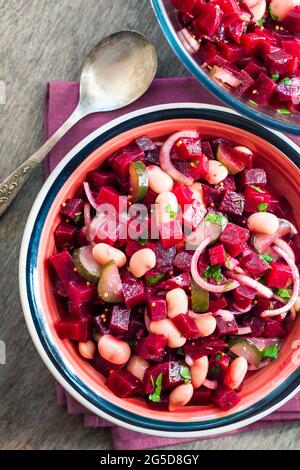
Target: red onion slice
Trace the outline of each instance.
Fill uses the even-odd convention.
[[[217,316],[223,317],[221,318],[226,322],[230,322],[234,320],[235,320],[234,315],[233,313],[227,310],[218,309],[220,310],[217,311],[212,315]]]
[[[261,351],[269,348],[276,344],[279,344],[280,341],[279,338],[257,338],[251,337],[253,338],[247,338],[247,341],[251,342],[255,347]]]
[[[236,335],[246,335],[251,334],[252,330],[251,327],[239,327],[237,332]]]
[[[243,309],[237,306],[236,303],[233,303],[233,308],[238,312],[243,314],[249,312],[253,307],[253,306],[251,303],[247,308]]]
[[[295,261],[295,255],[291,247],[289,246],[287,242],[281,239],[278,239],[274,241],[275,246],[276,245],[284,251],[290,258],[294,263]]]
[[[173,180],[180,182],[188,186],[192,185],[194,181],[193,178],[187,176],[177,170],[174,166],[171,160],[171,151],[176,141],[181,138],[199,138],[199,133],[196,131],[182,131],[173,134],[166,140],[161,148],[160,153],[160,165],[163,171],[164,171],[171,176]]]
[[[245,285],[252,288],[257,291],[258,294],[269,299],[272,298],[273,294],[272,290],[257,281],[246,275],[242,274],[235,273],[230,271],[229,270],[226,274],[233,279],[237,280],[240,284]]]
[[[194,54],[195,53],[199,50],[200,46],[199,42],[195,39],[187,28],[184,28],[178,32],[178,36],[184,44],[190,54]],[[189,47],[186,47],[186,43],[187,45]]]
[[[206,236],[212,236],[212,241],[216,241],[220,236],[222,232],[222,227],[219,225],[208,221],[202,220],[197,227],[186,239],[185,245],[187,250],[196,250],[199,245],[208,237]]]
[[[213,78],[216,79],[221,82],[229,85],[232,87],[236,88],[241,84],[241,80],[235,77],[230,71],[218,66],[214,66],[211,73],[212,73]]]
[[[273,310],[267,310],[261,313],[261,317],[277,316],[285,313],[289,311],[292,307],[296,301],[299,292],[300,282],[299,272],[295,264],[291,258],[282,249],[275,245],[274,250],[283,258],[290,268],[292,272],[293,282],[293,287],[292,294],[288,302],[283,306],[277,309]]]
[[[90,205],[89,203],[85,203],[84,206],[84,220],[85,226],[87,229],[88,231],[91,221],[91,214]]]
[[[218,387],[218,382],[215,380],[210,380],[206,379],[203,383],[203,387],[204,386],[209,389],[212,390],[216,390]]]
[[[97,211],[98,209],[98,205],[96,203],[95,199],[92,194],[89,184],[90,183],[84,182],[83,185],[87,198],[91,206]]]
[[[254,248],[260,253],[265,253],[268,248],[274,243],[274,241],[287,235],[290,234],[293,236],[297,234],[297,230],[294,225],[285,219],[279,219],[279,229],[273,234],[257,234],[253,236],[252,241]]]
[[[200,275],[198,271],[198,262],[201,255],[205,248],[214,240],[214,236],[212,234],[207,236],[198,247],[193,256],[191,264],[191,273],[194,280],[200,287],[210,292],[220,293],[224,293],[233,290],[239,286],[239,282],[234,281],[223,285],[214,285],[210,284],[203,279]]]

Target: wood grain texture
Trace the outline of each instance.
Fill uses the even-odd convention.
[[[130,28],[143,32],[155,43],[159,57],[158,76],[174,76],[186,73],[169,48],[156,23],[148,0],[0,0],[0,79],[6,84],[6,105],[0,104],[0,176],[1,180],[42,144],[42,105],[46,82],[50,79],[74,80],[79,78],[82,61],[90,49],[104,36],[118,30]],[[68,415],[65,409],[58,407],[55,401],[54,382],[35,350],[26,328],[21,309],[18,291],[18,266],[19,250],[22,234],[31,205],[43,182],[43,174],[40,170],[0,222],[0,254],[1,266],[0,289],[0,339],[6,343],[7,353],[7,364],[0,367],[0,449],[111,449],[109,430],[84,429],[81,417]],[[300,448],[300,424],[291,424],[262,431],[183,445],[183,449],[287,449]]]

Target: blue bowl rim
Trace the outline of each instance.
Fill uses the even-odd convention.
[[[297,135],[300,135],[300,125],[294,125],[271,117],[248,106],[244,103],[234,98],[232,94],[223,89],[211,79],[208,76],[188,53],[177,36],[170,21],[162,0],[151,0],[151,2],[155,15],[162,30],[169,44],[179,59],[191,74],[202,84],[220,100],[227,105],[256,122],[277,130]]]
[[[63,358],[51,339],[46,323],[44,322],[37,284],[37,258],[40,238],[49,209],[58,192],[77,166],[96,149],[114,137],[128,130],[148,123],[173,119],[191,118],[200,119],[207,119],[224,123],[249,131],[267,140],[281,150],[300,168],[298,147],[278,133],[264,128],[222,107],[202,105],[176,103],[175,105],[156,106],[135,112],[113,121],[109,126],[104,126],[87,138],[67,155],[48,179],[42,189],[31,212],[23,237],[20,260],[20,294],[25,317],[32,338],[44,362],[55,377],[71,395],[91,411],[117,424],[139,432],[168,437],[196,437],[220,434],[248,425],[275,410],[294,395],[300,388],[300,367],[279,387],[270,394],[249,408],[225,417],[202,422],[179,423],[145,418],[119,407],[97,395],[82,382],[71,369],[67,367]]]

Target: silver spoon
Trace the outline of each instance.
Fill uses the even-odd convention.
[[[41,148],[22,164],[0,184],[0,217],[4,213],[33,173],[35,169],[39,166],[50,151],[67,132],[72,127],[81,119],[88,114],[115,110],[128,105],[144,94],[149,87],[155,75],[157,67],[157,55],[154,47],[143,34],[132,31],[123,31],[111,35],[102,40],[90,53],[83,66],[80,84],[80,99],[77,107],[65,123],[43,144]]]

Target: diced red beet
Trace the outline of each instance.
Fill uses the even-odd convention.
[[[163,319],[167,317],[167,310],[166,303],[165,299],[152,297],[147,300],[147,308],[149,316],[152,321],[158,321]]]
[[[57,227],[55,230],[55,242],[57,249],[62,250],[66,249],[67,250],[72,250],[74,247],[74,242],[77,231],[76,227],[73,226],[65,222],[61,222]]]
[[[196,31],[200,36],[205,35],[211,37],[215,35],[221,23],[223,15],[221,8],[217,5],[211,4],[204,4],[201,10],[201,15],[192,23]]]
[[[88,283],[82,279],[81,279],[77,281],[72,281],[68,283],[67,290],[67,294],[70,300],[72,300],[78,302],[88,302],[90,301],[97,296],[97,286]]]
[[[144,376],[143,385],[143,389],[146,394],[149,394],[154,392],[154,385],[159,375],[162,374],[163,380],[168,373],[169,366],[169,362],[165,362],[151,366],[147,368]]]
[[[252,166],[252,161],[253,157],[249,154],[236,149],[230,145],[224,143],[220,143],[218,147],[217,152],[217,159],[228,169],[229,173],[234,175],[240,172],[246,168]]]
[[[257,79],[261,72],[265,71],[265,69],[259,64],[252,60],[251,60],[244,69],[246,73],[248,73],[253,79]]]
[[[191,261],[193,256],[193,252],[189,251],[182,251],[178,253],[177,254],[173,263],[174,267],[182,271],[190,271],[191,267]]]
[[[189,288],[191,284],[190,274],[189,272],[185,272],[177,276],[164,281],[160,284],[160,288],[166,290],[171,290],[177,288],[187,289]]]
[[[193,395],[187,406],[205,406],[210,404],[211,402],[211,390],[208,389],[204,387],[200,387],[199,389],[195,389],[193,393]]]
[[[146,397],[146,401],[149,408],[156,410],[165,411],[167,411],[169,406],[169,395],[165,393],[161,393],[160,397],[160,401],[158,402],[151,401],[148,397]]]
[[[218,299],[214,300],[209,303],[209,308],[208,310],[213,313],[221,309],[224,309],[228,304],[226,299],[225,296],[220,296]]]
[[[196,160],[195,160],[190,163],[190,176],[196,180],[201,178],[205,179],[208,175],[208,158],[203,155]]]
[[[101,357],[99,353],[97,351],[95,357],[91,360],[89,362],[95,370],[101,373],[102,374],[106,377],[108,377],[111,371],[121,369],[122,366],[113,364]]]
[[[84,202],[82,199],[78,199],[72,198],[74,199],[69,199],[64,202],[60,211],[61,216],[65,221],[69,221],[73,223],[78,224],[78,221],[82,221],[83,219],[83,212]]]
[[[152,164],[159,164],[159,155],[160,153],[159,149],[152,140],[147,136],[142,136],[138,138],[135,141],[140,150],[144,152],[146,162]]]
[[[270,52],[270,45],[266,40],[265,38],[258,34],[256,33],[250,32],[248,33],[242,34],[241,38],[241,42],[244,49],[246,55],[249,56],[258,56],[263,57]]]
[[[202,149],[202,153],[210,159],[214,159],[214,153],[212,149],[212,147],[209,140],[203,140],[201,141]]]
[[[240,61],[243,57],[244,56],[244,52],[243,47],[237,44],[235,44],[227,42],[220,41],[218,44],[219,49],[221,50],[222,54],[227,60],[229,62],[236,62]]]
[[[112,164],[113,170],[122,178],[127,178],[129,173],[129,167],[132,162],[139,161],[144,161],[145,155],[143,151],[137,146],[129,146],[122,149],[120,153],[113,157]]]
[[[90,337],[90,317],[86,317],[78,320],[62,320],[55,323],[55,328],[58,335],[60,339],[67,339],[77,341],[86,342]]]
[[[115,184],[116,182],[116,178],[115,174],[111,171],[100,169],[102,170],[96,170],[90,171],[87,175],[86,179],[89,184],[92,191],[96,193],[99,193],[100,189],[104,186],[110,186]]]
[[[115,305],[112,310],[111,316],[110,319],[109,327],[111,331],[114,335],[123,335],[128,331],[129,325],[130,320],[131,310],[126,307],[123,307],[119,305]]]
[[[121,194],[114,188],[110,186],[102,186],[96,198],[96,204],[100,205],[103,204],[111,204],[116,210],[117,211],[126,209],[127,205],[127,198],[121,197]]]
[[[199,201],[195,200],[190,204],[186,204],[184,208],[183,215],[183,223],[185,227],[194,230],[199,224],[203,219],[206,213],[207,212],[205,206]]]
[[[174,149],[177,155],[180,159],[187,160],[195,160],[202,156],[202,150],[201,141],[198,139],[185,138],[181,138],[179,139],[178,139],[174,146]]]
[[[128,308],[131,308],[144,302],[145,298],[144,286],[142,281],[137,279],[133,276],[127,270],[124,275],[122,280],[122,284],[124,296],[125,303]]]
[[[71,317],[77,318],[78,319],[89,316],[93,314],[95,310],[95,306],[92,304],[88,302],[79,302],[69,301],[68,304],[68,311]]]
[[[300,58],[300,40],[294,37],[292,38],[294,39],[289,39],[283,40],[281,41],[281,45],[284,50],[288,52],[294,57]]]
[[[213,356],[211,356],[209,363],[209,373],[208,375],[210,379],[214,380],[218,380],[218,381],[224,377],[224,375],[230,364],[231,360],[229,356],[223,352],[220,352]]]
[[[237,333],[238,331],[238,326],[235,319],[234,319],[230,321],[225,321],[222,317],[218,316],[216,316],[217,326],[217,330],[218,334],[222,336],[225,335],[232,335]]]
[[[63,251],[53,255],[48,258],[48,261],[54,270],[56,275],[63,285],[67,286],[69,282],[74,281],[78,281],[80,278],[78,274],[75,270],[75,268],[72,257],[68,251]]]
[[[176,253],[176,249],[175,247],[171,247],[167,249],[164,249],[160,242],[155,244],[156,264],[155,269],[164,273],[167,271],[171,271],[173,267],[173,263]]]
[[[101,335],[101,336],[105,334],[110,333],[108,318],[108,314],[102,314],[91,318],[91,329],[95,335]]]
[[[268,69],[270,74],[284,74],[288,68],[290,64],[293,59],[293,56],[282,49],[278,49],[278,50],[271,52],[265,56],[265,64]]]
[[[67,297],[67,292],[65,284],[58,278],[54,278],[52,282],[52,291],[54,295],[65,298]]]
[[[117,396],[123,398],[131,397],[138,393],[142,389],[142,385],[141,381],[125,368],[118,370],[114,370],[110,372],[108,379],[106,382],[106,384],[111,391]]]
[[[212,42],[208,42],[202,46],[200,50],[201,58],[202,56],[203,62],[204,62],[211,67],[216,66],[214,65],[221,66],[227,64],[227,62],[225,58],[221,56],[220,52],[217,50],[216,46],[211,43]],[[207,157],[210,158],[209,154]]]
[[[228,175],[221,183],[215,186],[218,190],[228,190],[235,191],[236,189],[236,185],[235,180],[233,175]]]
[[[282,325],[281,322],[277,321],[273,319],[265,319],[265,323],[264,327],[263,336],[269,338],[280,338],[286,336],[287,332]]]
[[[216,206],[219,202],[221,196],[221,192],[214,188],[210,186],[203,184],[202,183],[202,187],[204,202],[206,206],[212,206],[212,207]]]
[[[278,205],[278,201],[264,188],[258,187],[252,185],[246,187],[245,192],[245,212],[257,212],[259,204],[268,204],[267,209],[269,211],[275,211]]]
[[[276,90],[277,86],[277,84],[263,72],[259,75],[253,86],[253,91],[255,91],[255,93],[252,92],[251,97],[253,101],[259,105],[263,106],[268,104],[269,101],[271,97]]]
[[[251,317],[249,318],[244,318],[242,321],[242,325],[245,327],[250,327],[251,331],[250,336],[253,337],[257,338],[261,336],[262,336],[264,329],[265,325],[265,321],[262,319],[258,317]]]
[[[187,366],[183,361],[169,361],[168,363],[168,367],[166,371],[163,375],[163,380],[162,384],[164,390],[169,390],[175,388],[175,387],[184,383],[184,380],[181,375],[181,367],[184,366],[188,367]]]
[[[194,338],[199,337],[199,331],[195,322],[192,318],[190,318],[188,314],[184,313],[181,313],[172,319],[173,322],[176,327],[184,337],[190,339]]]
[[[224,247],[225,246],[221,243],[209,248],[209,252],[210,264],[211,266],[220,265],[225,265],[226,261],[226,253]]]
[[[281,262],[272,262],[270,263],[271,269],[266,276],[266,285],[269,287],[280,289],[284,288],[288,285],[287,284],[292,278],[291,270],[288,265]]]
[[[243,269],[252,277],[259,277],[265,274],[270,269],[270,265],[263,260],[259,256],[256,252],[252,251],[241,258],[240,259],[240,264]]]
[[[217,390],[212,393],[212,399],[213,401],[218,407],[224,411],[228,411],[234,407],[240,402],[240,398],[239,396],[235,391],[224,385],[220,385]]]
[[[184,352],[190,356],[194,360],[199,358],[205,356],[212,354],[216,354],[222,351],[227,348],[227,343],[219,338],[213,337],[203,337],[205,338],[194,339],[196,340],[188,341],[184,346]]]
[[[241,174],[240,179],[242,185],[245,186],[249,186],[254,185],[260,187],[264,187],[267,183],[267,178],[265,170],[264,170],[260,168],[254,168],[252,169],[247,169]]]
[[[238,43],[239,45],[241,36],[243,33],[245,25],[244,21],[240,20],[238,20],[228,25],[228,27],[226,29],[226,33],[229,38],[230,39]]]
[[[81,247],[85,246],[89,244],[87,237],[87,232],[85,227],[82,227],[81,229],[77,231],[76,238],[76,246]]]
[[[128,257],[130,257],[136,252],[143,248],[141,244],[138,241],[134,240],[129,240],[126,245],[126,247],[125,252]]]
[[[146,337],[140,339],[137,343],[135,347],[135,354],[140,356],[147,360],[155,362],[161,362],[163,359],[164,351],[167,343],[167,339],[164,335],[152,333],[148,333],[150,334]]]
[[[164,249],[167,249],[176,245],[182,241],[183,241],[184,237],[184,235],[182,231],[182,227],[180,221],[176,218],[177,219],[173,220],[169,223],[162,223],[159,229],[160,239],[162,245]]]
[[[252,303],[255,298],[256,294],[256,291],[250,287],[241,285],[237,288],[234,291],[233,296],[234,294],[234,299],[235,305],[243,310],[243,309],[247,309]]]
[[[265,310],[268,310],[273,308],[272,301],[269,299],[259,296],[258,295],[255,305],[255,314],[258,315]]]
[[[296,6],[291,10],[289,11],[283,22],[283,25],[286,30],[292,33],[296,34],[300,33],[300,6]]]
[[[192,14],[195,7],[198,1],[199,0],[171,0],[174,7],[186,14]]]
[[[129,328],[125,336],[127,339],[136,341],[143,337],[147,335],[147,332],[145,324],[144,319],[138,317],[134,317],[130,319]]]
[[[248,229],[239,226],[230,222],[229,222],[224,229],[221,235],[220,240],[224,245],[226,252],[235,257],[240,254],[243,250],[243,246],[247,241],[250,235],[250,233]]]
[[[193,194],[193,193],[189,187],[181,183],[176,183],[173,188],[173,193],[174,193],[176,197],[178,202],[183,209],[185,204],[190,204],[194,201]]]

